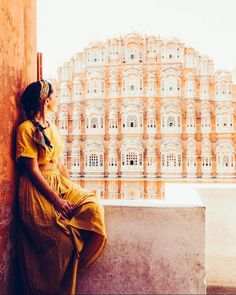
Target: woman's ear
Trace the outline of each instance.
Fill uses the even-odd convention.
[[[49,104],[51,99],[49,98],[51,97],[47,97],[45,101],[46,105],[48,105]]]

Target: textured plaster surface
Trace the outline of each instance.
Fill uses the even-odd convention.
[[[16,192],[17,178],[14,161],[14,151],[15,129],[19,119],[19,100],[20,94],[25,86],[30,82],[36,79],[36,5],[35,0],[0,0],[0,52],[1,56],[0,61],[0,117],[1,121],[0,128],[0,151],[1,155],[0,160],[0,254],[0,294],[12,294],[12,285],[14,285],[13,265],[15,265],[14,256],[14,240],[15,236],[14,225],[14,209]]]
[[[120,205],[106,202],[105,209],[105,213],[108,236],[108,241],[104,251],[100,257],[91,267],[86,270],[79,272],[77,287],[78,294],[205,294],[204,280],[205,274],[205,259],[204,255],[205,239],[205,211],[204,207],[170,206],[158,206],[158,204],[150,206],[146,206],[124,205],[121,200]]]
[[[217,186],[213,185],[210,187],[200,187],[196,189],[206,206],[206,276],[208,285],[219,286],[234,288],[234,292],[230,293],[235,295],[236,285],[236,185],[227,184],[229,185],[222,184]]]

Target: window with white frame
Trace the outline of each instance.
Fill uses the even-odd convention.
[[[176,127],[175,118],[174,116],[168,116],[167,121],[167,127],[172,128]]]
[[[188,154],[187,159],[187,166],[191,168],[192,167],[196,167],[196,156],[189,156]]]
[[[79,130],[80,128],[80,120],[76,119],[78,120],[73,120],[72,122],[72,126],[73,130]]]
[[[143,154],[141,152],[139,155],[139,165],[142,166],[143,164]]]
[[[212,163],[211,158],[211,156],[202,156],[202,167],[211,167]]]
[[[91,123],[90,127],[94,129],[94,128],[98,128],[98,118],[96,117],[92,117],[90,120],[90,125]]]
[[[139,62],[139,58],[140,58],[139,54],[139,50],[137,46],[129,46],[125,48],[125,62],[128,63],[135,63]]]
[[[138,158],[136,153],[132,152],[131,152],[127,154],[126,157],[126,166],[133,166],[133,165],[137,166],[138,164]]]
[[[229,82],[220,81],[216,81],[215,87],[215,91],[216,99],[221,100],[221,99],[224,100],[230,97],[231,93],[231,87]]]
[[[117,157],[113,156],[115,157],[110,156],[109,158],[108,165],[111,167],[117,167]]]
[[[206,128],[210,128],[211,126],[211,119],[210,115],[208,116],[201,117],[201,125],[202,129]]]
[[[208,60],[200,60],[200,74],[203,75],[208,75]]]
[[[186,96],[189,97],[193,97],[195,94],[195,81],[192,79],[188,79],[187,81],[186,79],[185,92]]]
[[[103,155],[100,155],[100,166],[103,166]]]
[[[195,56],[192,54],[186,54],[185,59],[185,64],[186,68],[195,68]]]
[[[119,50],[118,46],[114,45],[110,47],[110,59],[113,60],[118,58],[119,56]]]
[[[99,163],[98,155],[93,153],[90,155],[89,156],[89,166],[92,167],[96,167],[100,164]]]
[[[127,116],[126,126],[129,128],[133,128],[134,126],[134,128],[138,127],[138,122],[137,115],[133,114],[131,114]]]
[[[206,78],[202,79],[201,78],[200,85],[200,97],[204,99],[209,99],[210,95],[210,92],[209,83],[208,79],[204,79]]]
[[[148,118],[147,121],[147,127],[150,128],[155,128],[156,126],[156,122],[155,118]]]
[[[221,146],[217,146],[216,150],[217,170],[221,170],[219,169],[226,170],[232,170],[232,167],[233,169],[235,165],[234,156],[234,150],[233,145],[229,145],[223,146],[219,145]]]
[[[175,155],[172,153],[171,153],[167,155],[166,163],[167,167],[176,167],[176,155]]]
[[[161,91],[163,95],[168,96],[172,96],[176,95],[178,89],[179,92],[179,88],[177,84],[177,79],[174,77],[167,77],[162,79],[162,87]]]
[[[63,120],[59,120],[59,129],[62,130],[68,130],[68,120],[64,119],[66,120],[61,119]]]
[[[91,83],[91,93],[94,95],[96,95],[100,93],[100,85],[99,80],[92,80]]]
[[[115,97],[118,93],[118,90],[117,81],[112,81],[110,84],[110,95],[111,97]]]
[[[233,128],[233,115],[229,113],[218,113],[216,116],[216,132],[232,132]]]
[[[79,157],[72,157],[72,167],[77,168],[75,167],[79,167]]]
[[[156,90],[155,81],[154,79],[148,79],[147,84],[147,89],[148,93],[155,93]]]
[[[223,159],[222,164],[222,166],[226,168],[234,164],[232,163],[230,163],[230,159],[229,155],[224,155],[222,161]]]
[[[76,101],[82,96],[82,87],[81,82],[76,82],[74,83],[73,96],[73,100]]]
[[[166,165],[166,161],[164,153],[161,158],[162,159],[161,164],[162,162],[162,167],[165,167]]]
[[[161,122],[162,130],[166,132],[174,132],[172,131],[180,132],[181,128],[181,116],[179,115],[169,114],[171,115],[166,114],[161,116]]]
[[[164,152],[166,153],[162,153],[161,160],[162,167],[167,169],[171,169],[176,168],[174,169],[181,168],[182,164],[182,159],[181,155],[177,152],[178,153],[172,152]]]
[[[95,145],[93,149],[92,150],[88,150],[87,151],[88,147],[86,147],[85,156],[85,166],[86,170],[90,167],[96,167],[96,170],[98,170],[104,166],[104,158],[103,151],[95,150],[97,149],[101,149],[101,147]]]
[[[156,159],[154,154],[147,157],[147,166],[150,167],[155,167],[156,165]]]
[[[192,128],[194,129],[196,125],[196,120],[195,115],[187,115],[186,122],[186,127],[192,129]]]
[[[63,103],[68,103],[69,101],[69,88],[67,84],[61,84],[60,89],[60,102]]]
[[[109,119],[109,128],[112,129],[117,129],[118,128],[118,124],[117,119],[111,118],[113,119]]]

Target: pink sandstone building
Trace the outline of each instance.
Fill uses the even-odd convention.
[[[231,73],[223,70],[214,71],[213,61],[206,56],[201,56],[195,49],[186,47],[183,43],[176,39],[163,40],[154,36],[147,36],[133,33],[120,38],[109,39],[104,43],[94,42],[62,65],[58,70],[58,86],[60,103],[56,121],[62,134],[65,138],[64,160],[73,179],[88,178],[145,178],[149,179],[160,178],[235,178],[236,166],[235,156],[236,140],[235,129],[236,85],[233,85]]]

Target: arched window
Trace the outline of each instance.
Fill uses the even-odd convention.
[[[224,127],[227,127],[228,123],[228,117],[226,116],[222,116],[222,120],[221,118],[222,122],[222,126]]]
[[[137,116],[132,114],[133,115],[128,115],[127,120],[127,125],[126,123],[127,127],[138,127],[138,123]]]
[[[97,80],[92,80],[91,85],[91,90],[92,94],[96,94],[100,92],[99,81]]]
[[[109,157],[108,165],[111,167],[116,167],[117,165],[117,157]]]
[[[138,161],[137,156],[138,155],[133,152],[131,152],[127,154],[126,157],[126,165],[129,166],[137,165]]]
[[[167,126],[171,128],[174,127],[175,127],[175,118],[173,116],[169,116],[167,120]]]
[[[96,118],[91,118],[91,128],[98,128],[98,119]]]
[[[195,93],[195,81],[192,79],[188,79],[186,82],[186,87],[185,92],[187,97],[193,97]]]
[[[228,155],[224,155],[223,158],[223,167],[229,167],[229,156]]]
[[[176,94],[177,86],[177,79],[174,77],[168,77],[164,78],[164,80],[162,90],[162,94],[164,91],[164,95],[168,95],[172,96]]]
[[[172,153],[171,153],[167,155],[167,162],[166,160],[167,163],[167,167],[176,167],[176,156]]]

